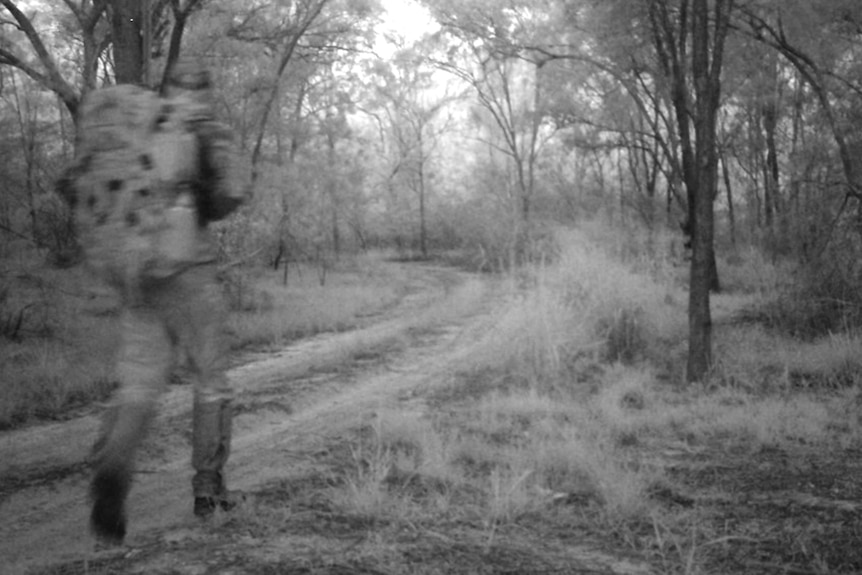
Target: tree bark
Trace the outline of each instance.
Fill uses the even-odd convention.
[[[669,7],[670,0],[651,0],[649,14],[659,66],[670,84],[670,99],[673,106],[681,151],[682,178],[686,188],[687,219],[682,228],[690,236],[692,253],[690,271],[689,310],[689,345],[686,378],[689,382],[701,381],[708,374],[712,364],[710,292],[719,289],[714,247],[714,202],[717,192],[718,158],[716,140],[717,113],[720,102],[720,80],[724,45],[734,0],[714,0],[711,16],[709,0],[680,0],[675,11]]]
[[[726,154],[721,154],[721,161],[723,172],[723,176],[728,207],[728,212],[730,232],[731,241],[732,245],[736,246],[736,225],[734,205],[733,200],[732,185],[728,163]]]
[[[113,52],[116,84],[142,84],[144,80],[144,63],[143,20],[141,6],[139,0],[111,0],[112,14]]]
[[[778,114],[776,102],[770,101],[764,105],[762,117],[766,148],[765,167],[765,195],[770,224],[774,224],[774,217],[780,217],[779,182],[780,174],[776,141],[777,119]]]
[[[326,184],[327,194],[330,204],[330,220],[333,253],[337,261],[339,257],[341,248],[339,218],[340,205],[338,189],[338,177],[336,149],[336,137],[333,126],[329,126],[327,136],[327,155],[330,171],[328,175]]]
[[[160,85],[164,89],[168,75],[173,65],[179,58],[181,49],[182,39],[188,19],[191,14],[200,4],[202,0],[188,0],[185,6],[181,6],[180,0],[170,0],[170,6],[174,19],[174,23],[171,32],[166,62]]]
[[[720,105],[720,78],[723,59],[723,49],[734,0],[714,0],[713,29],[710,28],[709,0],[692,0],[692,77],[695,97],[696,165],[697,187],[693,195],[695,216],[692,239],[692,252],[689,301],[689,348],[686,378],[689,382],[702,381],[710,371],[712,364],[712,327],[710,309],[710,293],[715,276],[714,237],[714,200],[716,195],[718,158],[716,142],[717,113]]]
[[[426,162],[423,132],[424,122],[419,122],[417,127],[418,153],[417,179],[419,206],[420,230],[420,248],[422,257],[428,259],[427,241],[426,208],[425,203],[426,199],[425,186],[425,162]]]

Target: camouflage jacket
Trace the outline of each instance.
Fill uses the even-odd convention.
[[[113,283],[125,284],[147,275],[165,277],[194,264],[215,260],[215,245],[207,229],[207,223],[226,217],[242,203],[249,189],[238,176],[237,159],[230,129],[213,119],[209,108],[183,95],[163,98],[143,88],[125,85],[100,89],[88,94],[81,105],[76,159],[60,180],[58,187],[73,208],[81,242],[88,263]],[[180,235],[165,233],[172,208],[183,206],[193,209],[195,224]],[[167,257],[163,252],[175,252],[176,237],[183,237],[187,245],[180,257]]]

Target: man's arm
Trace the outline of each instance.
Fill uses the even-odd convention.
[[[202,225],[225,218],[249,198],[250,190],[248,186],[242,184],[237,172],[237,154],[233,140],[233,132],[225,125],[215,121],[208,120],[199,122],[196,126],[196,132],[200,146],[200,176],[195,190],[198,213]]]

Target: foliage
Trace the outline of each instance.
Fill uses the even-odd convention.
[[[299,337],[349,329],[390,308],[414,287],[408,267],[382,261],[435,257],[499,277],[471,280],[389,331],[336,334],[319,358],[295,367],[306,374],[350,360],[372,348],[397,348],[442,326],[447,336],[475,311],[503,303],[470,337],[452,340],[466,352],[409,405],[418,412],[392,413],[383,405],[358,439],[340,435],[345,457],[307,502],[260,506],[260,515],[226,519],[226,543],[239,547],[236,525],[277,532],[279,546],[289,529],[356,529],[356,541],[321,559],[316,538],[299,568],[362,569],[360,554],[396,556],[407,540],[418,541],[397,565],[434,570],[423,554],[447,545],[457,569],[495,569],[513,534],[530,534],[532,547],[569,546],[571,539],[611,538],[667,572],[746,572],[767,566],[815,572],[841,570],[849,561],[823,544],[855,518],[852,511],[824,515],[824,505],[845,506],[859,485],[835,479],[857,475],[846,454],[858,452],[862,247],[859,231],[862,134],[861,4],[856,0],[507,0],[423,0],[414,4],[430,23],[413,35],[402,22],[386,29],[384,3],[374,0],[154,1],[150,20],[124,23],[151,47],[139,73],[118,60],[111,11],[144,3],[83,0],[39,4],[0,0],[0,312],[0,428],[58,416],[106,397],[115,384],[110,368],[118,303],[84,279],[76,262],[74,231],[54,183],[74,153],[76,105],[88,89],[137,76],[154,87],[179,54],[202,60],[212,71],[216,114],[232,128],[255,199],[232,218],[213,226],[228,295],[233,348],[278,348]],[[686,245],[695,206],[714,219],[716,238],[700,237],[696,257],[712,248],[724,293],[708,295],[712,364],[685,386],[686,338],[691,255]],[[815,494],[803,501],[781,499],[790,489]],[[312,459],[339,457],[327,443]],[[806,524],[784,513],[805,508]],[[726,31],[723,50],[707,45]],[[702,33],[727,15],[730,25]],[[375,563],[369,570],[410,572]],[[481,543],[455,541],[464,531]],[[472,544],[475,563],[462,562]]]
[[[9,274],[8,268],[0,276],[0,407],[0,428],[26,423],[32,419],[57,417],[72,408],[105,399],[115,386],[111,368],[116,336],[115,314],[117,302],[99,289],[80,268],[68,270],[47,270],[32,265]]]
[[[444,252],[450,261],[484,271],[502,271],[564,259],[551,228],[596,218],[628,230],[648,227],[644,237],[630,231],[611,241],[630,256],[646,245],[636,262],[658,279],[695,283],[697,325],[688,349],[698,349],[695,375],[706,376],[709,360],[709,292],[703,288],[709,263],[728,275],[725,287],[733,291],[746,284],[745,269],[729,263],[740,254],[761,253],[784,266],[802,264],[794,286],[771,309],[772,322],[794,333],[813,334],[853,327],[858,320],[858,237],[849,214],[858,209],[862,78],[858,38],[860,7],[850,0],[715,2],[553,0],[508,2],[427,0],[414,5],[430,22],[414,34],[387,23],[383,4],[375,1],[309,0],[238,5],[222,0],[153,3],[149,20],[139,17],[142,79],[156,87],[173,59],[182,55],[200,59],[212,69],[216,114],[233,128],[245,175],[254,182],[254,201],[231,220],[215,227],[234,309],[266,307],[253,285],[260,268],[272,267],[289,286],[294,272],[312,265],[319,284],[326,284],[342,259],[373,248],[392,249],[403,259],[428,258]],[[119,53],[126,49],[110,19],[117,9],[140,10],[136,2],[64,2],[32,13],[13,0],[2,0],[3,35],[0,39],[0,149],[6,161],[0,168],[0,248],[4,260],[30,259],[66,265],[77,261],[74,229],[53,184],[74,152],[74,115],[81,96],[97,86],[130,77]],[[629,362],[653,353],[645,307],[627,301],[604,310],[597,328],[609,356]],[[696,206],[705,230],[714,216],[715,237],[697,236]],[[16,332],[18,311],[6,310],[5,332]]]
[[[795,529],[815,528],[808,510],[786,514],[784,493],[796,490],[801,503],[811,491],[786,483],[804,477],[777,463],[791,455],[795,460],[825,453],[823,464],[854,452],[860,437],[852,388],[841,382],[858,369],[859,338],[831,338],[808,344],[744,323],[722,322],[717,334],[717,368],[708,383],[694,387],[679,386],[661,364],[686,331],[682,303],[666,302],[676,286],[658,282],[650,270],[633,271],[582,234],[563,237],[561,262],[531,270],[527,288],[513,286],[514,295],[478,347],[458,365],[456,380],[431,393],[432,410],[379,408],[364,423],[338,466],[326,496],[337,511],[359,520],[391,546],[399,545],[382,525],[481,525],[485,541],[495,541],[508,533],[548,529],[547,538],[579,528],[597,538],[610,538],[671,572],[723,573],[740,556],[735,540],[758,561],[779,537],[793,538]],[[601,325],[614,324],[614,310],[632,301],[646,337],[664,339],[660,354],[644,354],[629,366],[611,362],[602,350]],[[803,561],[843,565],[846,542],[835,547],[818,537]],[[759,512],[752,522],[728,523],[728,518],[746,515],[727,501],[739,493],[756,494]],[[830,505],[825,489],[816,493],[818,507]],[[766,524],[773,526],[768,535],[751,535]],[[783,564],[801,560],[795,555],[775,558]],[[574,357],[580,360],[577,370],[569,371]],[[816,520],[817,529],[831,529]]]
[[[859,263],[859,258],[862,253],[862,244],[854,218],[845,218],[836,229],[832,238],[815,256],[798,266],[797,281],[783,290],[766,308],[764,312],[770,325],[794,336],[810,339],[832,333],[847,332],[855,333],[862,325],[862,299],[858,287],[862,281],[862,268]]]

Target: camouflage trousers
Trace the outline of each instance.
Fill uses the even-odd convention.
[[[131,480],[135,454],[155,413],[156,404],[176,363],[180,351],[184,352],[194,378],[194,394],[192,430],[192,465],[195,471],[192,483],[194,497],[217,497],[225,492],[223,468],[229,456],[231,435],[231,408],[232,392],[224,374],[226,350],[222,332],[226,311],[223,294],[215,278],[215,265],[205,264],[190,268],[170,278],[149,281],[131,293],[124,293],[121,323],[121,342],[116,366],[120,387],[104,417],[101,432],[93,448],[92,461],[95,473],[113,473]]]

